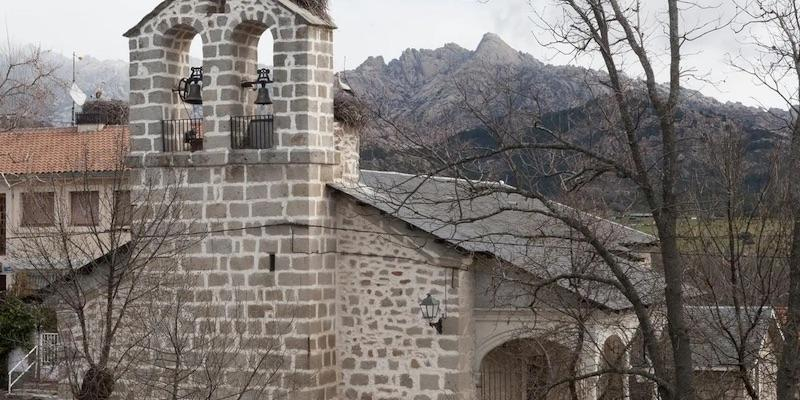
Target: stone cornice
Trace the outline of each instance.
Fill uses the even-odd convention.
[[[321,149],[268,149],[266,150],[245,150],[211,151],[167,153],[151,153],[128,156],[127,163],[129,167],[134,168],[160,167],[164,168],[211,167],[217,166],[259,164],[289,164],[338,165],[341,155],[337,151]]]

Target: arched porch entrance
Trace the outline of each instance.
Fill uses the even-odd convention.
[[[480,381],[478,387],[478,400],[554,400],[569,399],[569,384],[560,381],[569,376],[568,367],[571,363],[571,356],[569,351],[564,347],[555,343],[530,338],[512,340],[497,347],[488,353],[483,359],[480,369]]]

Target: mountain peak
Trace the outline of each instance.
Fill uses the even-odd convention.
[[[485,33],[474,54],[489,61],[498,61],[507,62],[515,60],[519,56],[519,52],[506,43],[500,36],[494,33]]]
[[[481,42],[482,45],[485,42],[498,42],[504,44],[506,43],[504,41],[498,34],[490,32],[488,32],[483,35]]]
[[[386,64],[383,56],[371,56],[360,65],[356,68],[359,70],[374,70],[379,71],[386,67]]]

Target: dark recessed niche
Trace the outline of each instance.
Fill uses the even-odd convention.
[[[227,13],[227,0],[215,0],[211,3],[214,3],[207,6],[207,14],[209,15],[216,14],[220,14]]]

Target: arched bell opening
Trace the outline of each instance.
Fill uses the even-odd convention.
[[[265,70],[269,71],[268,80],[274,80],[274,46],[275,42],[272,31],[263,23],[251,21],[247,21],[239,25],[234,31],[233,40],[236,44],[238,52],[235,68],[243,74],[243,82],[260,83],[243,87],[240,100],[243,104],[243,112],[248,115],[272,113],[271,101],[274,95],[274,85],[270,84],[263,85],[259,78],[264,78],[258,74]],[[269,90],[268,97],[263,96],[263,92],[258,91],[264,87]],[[267,102],[258,100],[270,100]]]
[[[187,79],[191,76],[192,68],[201,68],[203,63],[203,40],[200,34],[192,27],[188,25],[177,25],[166,32],[160,37],[167,62],[167,70],[168,78],[160,86],[169,86],[164,88],[170,90],[172,109],[165,113],[165,118],[171,119],[188,118],[192,111],[192,104],[188,104],[183,101],[181,94],[178,90],[182,79]]]
[[[567,379],[570,375],[569,366],[573,357],[571,352],[564,346],[555,342],[531,338],[511,340],[497,347],[488,353],[481,362],[480,379],[477,396],[481,400],[570,400],[570,391]]]
[[[203,102],[207,100],[203,89],[205,85],[202,70],[204,59],[203,55],[204,41],[201,34],[192,25],[181,24],[171,28],[157,38],[165,52],[166,66],[166,74],[155,82],[159,88],[160,96],[170,99],[165,106],[162,124],[162,147],[164,152],[195,151],[202,150],[204,133],[203,112]]]
[[[197,76],[197,68],[202,68],[203,64],[203,42],[200,35],[195,35],[190,44],[189,51],[189,56],[186,64],[189,70],[189,75],[183,74],[190,79],[193,75],[193,71],[195,71],[194,76]],[[183,104],[190,106],[191,110],[187,110],[190,118],[203,118],[202,89],[205,85],[202,81],[202,74],[201,81],[190,87],[190,93],[188,93],[188,99],[182,99]],[[197,89],[200,89],[198,93]]]
[[[275,42],[272,30],[264,23],[253,21],[247,21],[240,24],[234,31],[232,37],[236,47],[235,70],[242,74],[242,83],[238,95],[238,105],[231,105],[235,112],[231,117],[231,143],[233,149],[262,149],[274,147],[275,142],[274,131],[274,111],[273,100],[275,96],[274,72],[273,68],[275,64],[274,53],[274,46]]]

